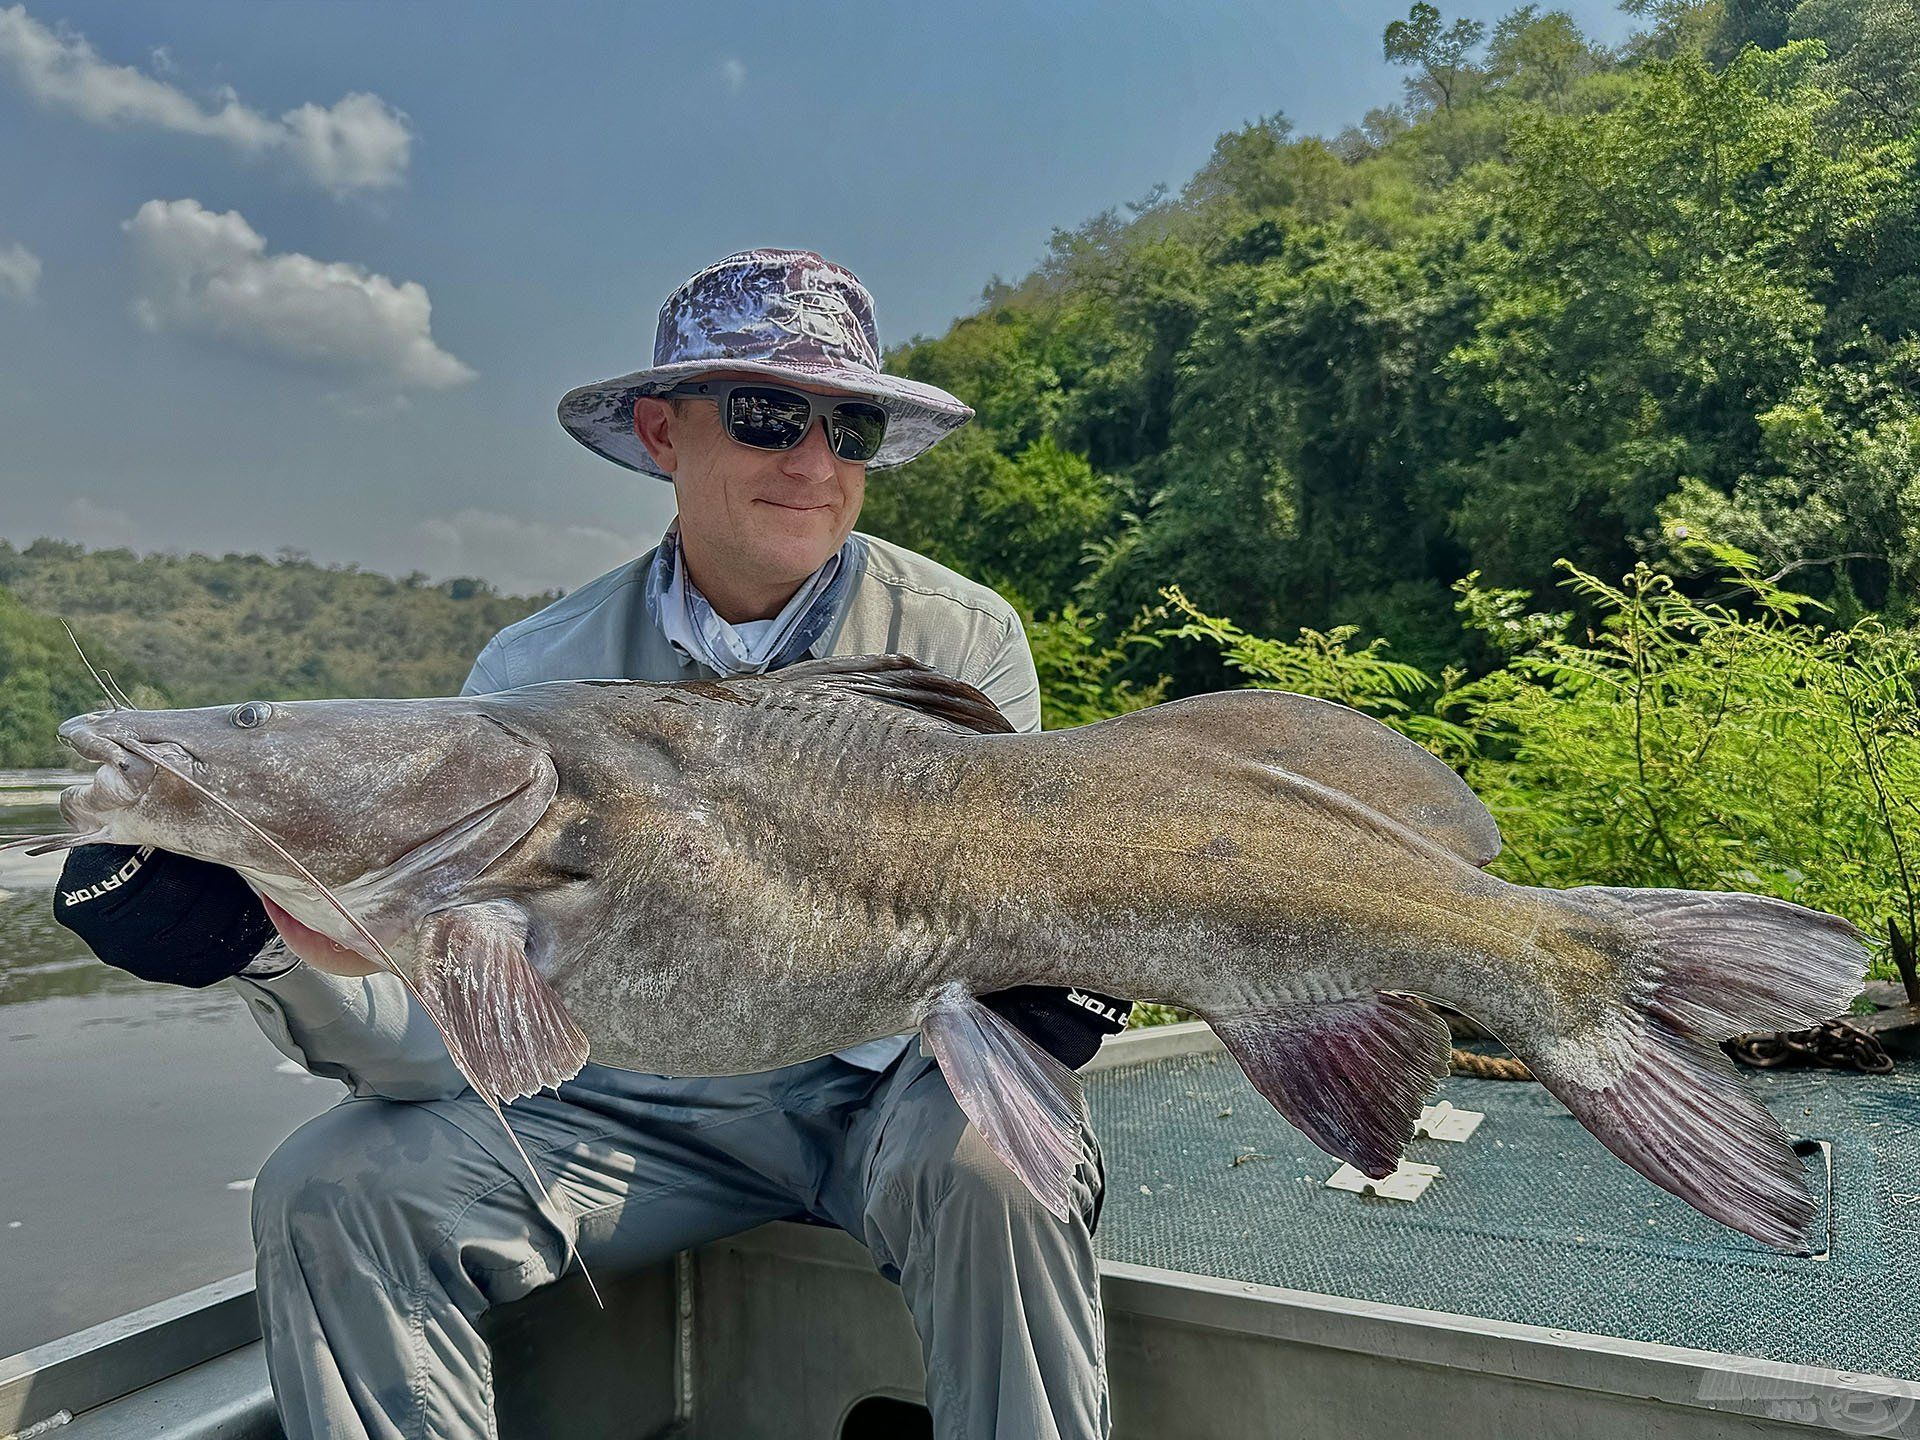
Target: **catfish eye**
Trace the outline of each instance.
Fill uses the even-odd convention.
[[[266,702],[247,702],[236,707],[230,714],[230,723],[239,728],[255,728],[265,723],[272,714],[272,706]]]

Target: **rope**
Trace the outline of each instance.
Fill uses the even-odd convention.
[[[1795,1064],[1854,1070],[1871,1074],[1892,1074],[1895,1066],[1874,1035],[1839,1017],[1805,1031],[1744,1034],[1723,1043],[1722,1049],[1744,1065],[1757,1068],[1773,1068]],[[1455,1047],[1450,1050],[1450,1072],[1484,1079],[1525,1081],[1535,1078],[1524,1063],[1512,1057],[1484,1055]]]
[[[1455,1047],[1449,1052],[1450,1072],[1484,1079],[1522,1081],[1533,1079],[1532,1073],[1524,1063],[1509,1056],[1489,1056]],[[1415,1005],[1438,1015],[1443,1013],[1417,996],[1409,996]],[[1476,1029],[1475,1033],[1486,1033]]]
[[[1533,1078],[1532,1073],[1524,1063],[1512,1057],[1484,1055],[1454,1047],[1450,1052],[1451,1073],[1462,1074],[1484,1079],[1525,1081]]]

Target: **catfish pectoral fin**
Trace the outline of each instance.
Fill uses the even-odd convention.
[[[1414,1131],[1424,1098],[1448,1069],[1450,1033],[1440,1017],[1410,998],[1387,992],[1338,1001],[1224,1015],[1202,1013],[1256,1088],[1278,1111],[1324,1150],[1376,1179],[1391,1174]]]
[[[526,954],[527,917],[516,905],[489,901],[436,912],[423,923],[414,977],[420,996],[446,1036],[455,1061],[479,1091],[498,1103],[530,1095],[576,1076],[588,1057],[588,1041],[558,996],[533,967]]]
[[[920,1028],[958,1104],[989,1147],[1057,1219],[1068,1221],[1071,1204],[1070,1180],[1081,1158],[1080,1136],[1088,1114],[1078,1075],[955,982],[943,988]]]

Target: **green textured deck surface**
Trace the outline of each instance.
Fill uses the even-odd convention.
[[[1097,1247],[1109,1259],[1334,1295],[1840,1369],[1920,1379],[1920,1077],[1818,1072],[1742,1072],[1792,1136],[1831,1142],[1831,1189],[1814,1236],[1826,1258],[1782,1255],[1714,1224],[1619,1163],[1537,1084],[1449,1078],[1438,1096],[1487,1117],[1466,1143],[1414,1140],[1406,1158],[1438,1165],[1442,1173],[1417,1202],[1384,1201],[1324,1187],[1338,1165],[1279,1117],[1221,1052],[1166,1058],[1088,1076],[1089,1095],[1109,1174]],[[1808,1161],[1816,1194],[1829,1194],[1823,1162]]]

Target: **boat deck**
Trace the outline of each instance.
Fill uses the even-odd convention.
[[[1415,1139],[1405,1158],[1439,1166],[1441,1174],[1416,1202],[1394,1201],[1325,1188],[1337,1165],[1260,1098],[1225,1052],[1212,1050],[1099,1072],[1088,1087],[1110,1174],[1097,1243],[1104,1258],[1189,1273],[1501,1320],[1920,1380],[1920,1069],[1882,1077],[1830,1071],[1742,1072],[1793,1138],[1827,1143],[1804,1160],[1821,1207],[1811,1255],[1785,1255],[1719,1226],[1621,1164],[1538,1084],[1453,1077],[1441,1083],[1439,1098],[1487,1117],[1465,1142]]]
[[[1920,1077],[1808,1072],[1751,1074],[1750,1081],[1797,1138],[1825,1203],[1811,1253],[1784,1256],[1722,1229],[1626,1170],[1536,1084],[1450,1079],[1441,1098],[1486,1117],[1466,1142],[1417,1139],[1408,1155],[1441,1173],[1410,1203],[1326,1188],[1336,1164],[1275,1115],[1201,1026],[1176,1026],[1110,1041],[1086,1078],[1109,1169],[1099,1235],[1116,1438],[1269,1434],[1281,1416],[1287,1433],[1472,1440],[1500,1432],[1609,1440],[1633,1432],[1684,1440],[1753,1440],[1835,1431],[1920,1437]],[[502,1436],[566,1435],[614,1440],[847,1440],[911,1434],[925,1375],[906,1306],[855,1240],[831,1228],[778,1223],[623,1277],[606,1276],[608,1310],[594,1310],[577,1275],[488,1317]],[[240,1276],[0,1362],[0,1437],[49,1423],[78,1440],[277,1440],[249,1277]]]

